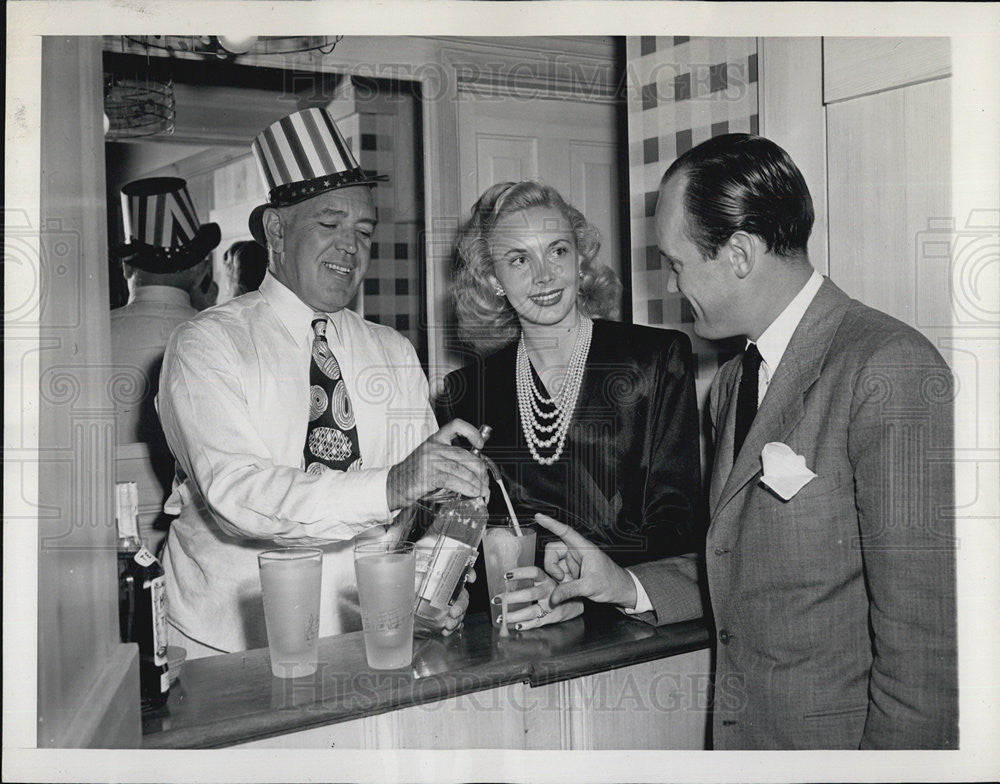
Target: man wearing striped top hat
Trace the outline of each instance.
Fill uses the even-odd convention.
[[[215,302],[217,287],[213,281],[209,254],[220,242],[220,227],[214,223],[200,223],[184,179],[159,176],[132,181],[122,188],[121,201],[125,243],[114,247],[112,252],[120,259],[129,290],[128,304],[111,312],[111,335],[112,357],[121,382],[116,388],[134,390],[134,394],[118,395],[118,443],[144,442],[155,445],[162,442],[163,438],[153,404],[164,350],[172,330]]]
[[[163,560],[168,579],[168,614],[171,637],[195,656],[267,645],[256,554],[278,544],[307,544],[324,549],[320,636],[361,629],[352,553],[355,537],[382,537],[396,512],[431,491],[442,487],[470,496],[485,494],[486,478],[482,461],[450,442],[459,434],[478,447],[482,441],[472,424],[456,421],[438,430],[430,407],[427,381],[411,343],[392,329],[367,322],[349,308],[367,271],[377,218],[371,190],[381,178],[362,171],[327,111],[315,108],[295,112],[263,130],[251,144],[269,199],[250,214],[250,232],[269,251],[269,269],[260,288],[199,315],[174,333],[165,356],[158,401],[163,427],[184,479],[171,499],[181,512],[169,532]],[[448,631],[459,623],[468,599],[463,595],[452,609]]]

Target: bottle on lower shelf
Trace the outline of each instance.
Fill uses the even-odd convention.
[[[144,547],[138,532],[138,498],[136,485],[133,481],[116,485],[116,513],[119,536],[117,561],[118,567],[120,635],[123,643],[138,643],[140,655],[140,694],[143,712],[153,711],[165,704],[170,686],[169,669],[167,658],[166,600],[165,573],[158,560]]]

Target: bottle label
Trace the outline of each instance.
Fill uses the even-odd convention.
[[[163,575],[144,582],[143,588],[149,590],[152,605],[153,649],[153,656],[155,665],[160,666],[167,663],[166,581]]]
[[[156,558],[145,547],[141,547],[134,555],[134,560],[143,567],[149,567],[152,563],[156,562]]]
[[[453,593],[474,550],[469,545],[449,537],[441,537],[436,545],[432,537],[425,537],[429,543],[422,545],[423,539],[415,546],[417,572],[425,574],[418,595],[437,610],[447,610]]]

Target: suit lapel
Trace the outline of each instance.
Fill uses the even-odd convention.
[[[761,469],[760,453],[766,443],[774,441],[784,442],[803,416],[805,395],[819,376],[830,344],[843,317],[849,298],[827,278],[823,283],[800,321],[774,374],[742,448],[712,507],[713,519]],[[725,439],[729,442],[728,459],[732,460],[732,425],[727,421]],[[725,476],[727,464],[717,461],[713,476],[717,473]]]
[[[715,451],[710,483],[710,510],[716,509],[733,462],[733,454],[735,423],[735,408],[732,404],[736,398],[735,389],[739,376],[740,360],[736,358],[720,369],[717,381],[718,388],[711,391],[716,398],[714,409],[714,427]]]

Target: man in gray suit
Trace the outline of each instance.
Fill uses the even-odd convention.
[[[812,269],[806,248],[814,217],[810,195],[801,174],[783,149],[762,137],[732,134],[709,140],[681,156],[663,176],[655,218],[660,252],[695,314],[695,331],[705,338],[746,337],[746,351],[720,368],[709,396],[715,451],[710,487],[711,522],[706,541],[705,565],[717,646],[713,731],[714,748],[957,748],[957,713],[951,372],[933,346],[914,329],[851,298]],[[672,558],[623,570],[574,531],[546,517],[539,520],[562,538],[546,549],[546,569],[562,582],[549,597],[552,604],[581,596],[612,603],[657,625],[701,616],[696,557]]]

